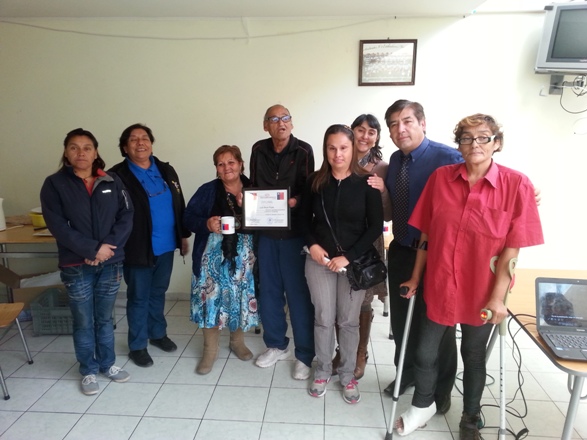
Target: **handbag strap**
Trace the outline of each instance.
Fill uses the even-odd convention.
[[[321,201],[324,214],[328,225],[332,236],[334,240],[337,250],[340,254],[344,254],[344,250],[340,245],[329,220],[329,218],[325,209],[323,193],[321,193]]]

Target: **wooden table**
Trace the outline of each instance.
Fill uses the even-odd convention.
[[[516,269],[516,281],[508,300],[508,308],[511,316],[524,330],[554,365],[569,375],[572,389],[564,427],[561,439],[571,439],[575,420],[583,386],[587,372],[587,362],[565,360],[557,357],[538,334],[535,324],[535,318],[521,315],[525,314],[536,316],[535,291],[535,281],[536,277],[570,278],[587,279],[587,271],[547,270],[525,269]]]
[[[8,223],[8,228],[0,233],[0,256],[3,265],[7,268],[9,267],[9,260],[13,258],[56,258],[58,254],[55,248],[55,239],[51,236],[38,236],[32,235],[36,232],[32,225],[28,225],[13,227]],[[8,301],[12,303],[12,288],[7,286]]]

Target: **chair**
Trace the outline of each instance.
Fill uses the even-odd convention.
[[[2,329],[2,333],[0,337],[1,341],[15,323],[17,327],[28,359],[28,364],[33,364],[33,360],[17,317],[24,308],[24,303],[4,303],[0,305],[0,329]],[[5,401],[10,399],[4,376],[0,367],[0,382],[4,395]]]

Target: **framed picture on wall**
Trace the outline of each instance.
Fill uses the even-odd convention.
[[[360,40],[359,65],[359,86],[381,86],[414,85],[415,79],[417,44],[417,39],[393,40]]]

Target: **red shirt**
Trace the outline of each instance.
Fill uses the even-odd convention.
[[[465,164],[448,165],[437,169],[430,177],[409,220],[411,225],[428,234],[428,251],[426,271],[424,277],[424,295],[429,319],[442,325],[452,325],[459,323],[481,326],[480,310],[487,304],[494,284],[495,277],[490,268],[491,257],[500,255],[504,248],[520,248],[544,243],[533,185],[525,175],[492,162],[486,175],[470,189]]]

